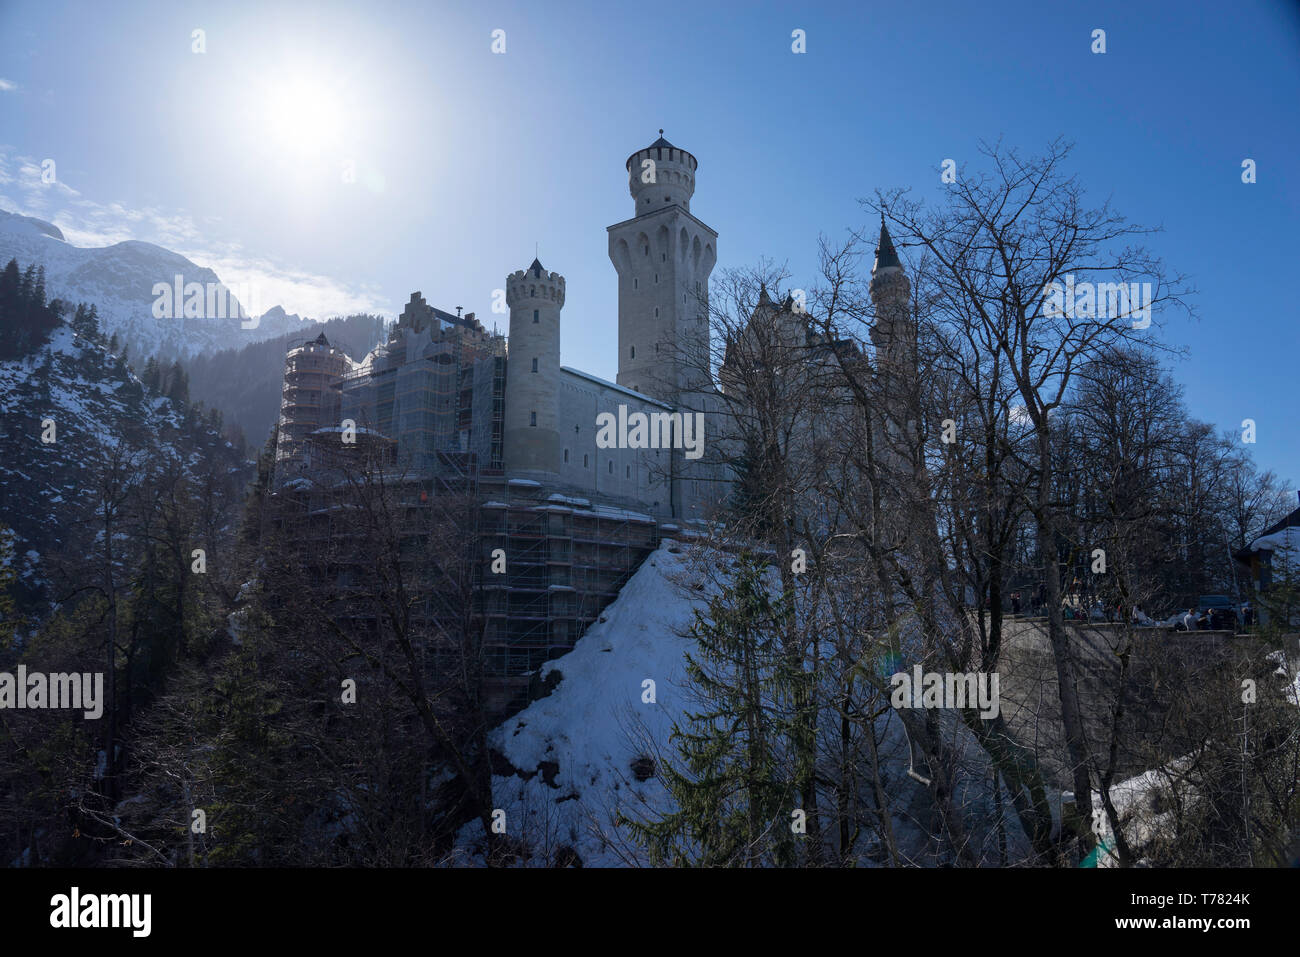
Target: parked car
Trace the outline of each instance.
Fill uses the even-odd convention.
[[[1199,598],[1197,607],[1198,613],[1209,617],[1211,629],[1227,629],[1235,631],[1239,623],[1236,603],[1227,596],[1219,595],[1204,595]]]

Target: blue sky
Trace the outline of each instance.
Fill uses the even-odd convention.
[[[826,4],[454,3],[71,3],[0,0],[0,207],[55,221],[74,242],[92,245],[129,238],[158,242],[216,269],[225,281],[259,281],[261,303],[315,316],[359,309],[396,312],[415,289],[440,308],[466,307],[491,324],[491,293],[534,256],[567,277],[562,361],[611,379],[616,371],[616,282],[606,251],[605,227],[632,215],[623,161],[664,130],[701,161],[692,212],[719,231],[719,269],[769,259],[788,264],[795,286],[813,283],[817,239],[867,222],[857,200],[898,185],[937,200],[942,159],[975,162],[980,139],[998,139],[1032,153],[1060,134],[1077,143],[1072,165],[1091,194],[1138,223],[1165,227],[1150,246],[1196,287],[1196,322],[1174,317],[1161,333],[1190,354],[1173,366],[1194,415],[1226,429],[1257,421],[1256,459],[1294,483],[1300,476],[1300,430],[1294,425],[1300,319],[1291,290],[1300,221],[1300,15],[1292,3],[861,3]],[[56,159],[59,186],[42,188],[38,164]],[[1258,163],[1258,183],[1241,183],[1241,161]],[[806,30],[807,53],[791,53],[791,30]],[[1107,53],[1089,51],[1095,28],[1106,30]],[[494,29],[505,30],[506,54],[490,51]],[[194,29],[205,30],[206,53],[191,52]]]

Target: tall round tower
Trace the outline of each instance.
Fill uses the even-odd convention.
[[[609,257],[619,276],[618,351],[618,384],[672,404],[677,403],[682,392],[711,391],[707,295],[709,278],[716,260],[717,232],[689,212],[698,162],[694,156],[661,137],[649,146],[632,154],[625,163],[634,204],[634,217],[607,227]]]
[[[695,187],[695,174],[699,163],[692,154],[676,147],[663,138],[663,130],[659,129],[660,137],[648,147],[633,153],[626,162],[629,178],[629,190],[635,202],[634,217],[641,216],[662,206],[678,205],[688,212]]]
[[[565,298],[565,279],[557,273],[546,271],[536,258],[528,269],[515,272],[507,278],[506,291],[510,312],[503,438],[504,467],[508,474],[536,472],[558,474],[560,461],[559,414],[560,314]]]
[[[875,348],[878,366],[889,366],[895,375],[915,373],[916,333],[911,315],[910,282],[903,269],[882,214],[880,235],[868,290],[874,307],[876,322],[870,327],[870,337]]]

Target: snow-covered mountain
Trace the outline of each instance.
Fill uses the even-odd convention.
[[[299,331],[307,322],[277,305],[263,313],[254,328],[242,328],[238,290],[227,288],[215,272],[163,247],[141,241],[125,241],[105,247],[79,247],[68,242],[59,228],[45,221],[0,210],[0,265],[15,257],[23,268],[30,263],[45,266],[47,297],[97,305],[101,330],[130,345],[133,355],[165,354],[187,356],[232,348]],[[203,291],[202,309],[185,310],[196,282]],[[158,283],[167,286],[168,293],[157,292]],[[181,295],[176,295],[178,276]]]

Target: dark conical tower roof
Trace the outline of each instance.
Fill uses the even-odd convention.
[[[324,332],[322,331],[314,341],[313,339],[314,344],[329,346],[329,343],[326,337]]]
[[[538,258],[535,258],[529,268],[535,277],[540,277],[545,274],[545,270]]]
[[[876,254],[876,259],[873,271],[888,267],[902,267],[895,249],[882,213],[880,233]]]

